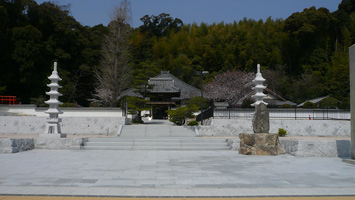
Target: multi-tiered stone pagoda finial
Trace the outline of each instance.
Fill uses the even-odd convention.
[[[47,78],[52,82],[46,86],[50,87],[50,91],[45,93],[50,96],[50,100],[44,102],[49,105],[49,109],[44,112],[50,115],[47,121],[46,131],[45,134],[52,136],[56,136],[65,137],[65,135],[61,133],[60,124],[61,120],[58,116],[58,115],[64,113],[58,109],[58,106],[62,104],[58,99],[59,96],[62,96],[62,94],[58,92],[58,89],[62,87],[57,82],[62,80],[59,76],[57,70],[57,62],[54,62],[54,69],[52,72],[51,76]]]
[[[255,108],[261,103],[265,103],[263,104],[267,105],[267,103],[263,101],[263,98],[267,96],[263,93],[263,90],[267,87],[263,85],[263,83],[265,80],[260,72],[260,64],[258,64],[257,67],[257,73],[255,79],[254,78],[253,83],[255,83],[255,87],[252,88],[256,93],[251,97],[255,99],[255,102],[250,106],[254,106]]]

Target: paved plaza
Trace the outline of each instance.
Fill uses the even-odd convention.
[[[355,165],[345,163],[339,158],[301,158],[288,155],[278,156],[248,156],[240,155],[233,151],[144,151],[140,150],[126,151],[40,150],[32,150],[13,154],[0,154],[0,193],[5,200],[4,195],[54,195],[77,196],[147,197],[254,197],[277,196],[332,196],[337,195],[344,196],[355,195]]]

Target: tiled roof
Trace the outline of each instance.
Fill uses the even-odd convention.
[[[129,89],[128,89],[122,92],[119,98],[122,98],[126,96],[133,96],[141,98],[143,98],[143,96],[138,92],[137,92],[135,88],[131,88]]]
[[[265,102],[270,101],[268,102],[272,102],[273,105],[275,105],[279,106],[285,104],[290,104],[292,106],[296,106],[297,104],[293,102],[287,100],[282,97],[273,91],[265,87],[264,92],[269,95],[265,98],[264,99]],[[255,91],[251,91],[251,92],[244,96],[243,98],[239,99],[237,104],[241,105],[245,99],[250,98],[251,98],[251,96],[255,94]]]
[[[328,94],[327,96],[315,98],[315,99],[308,100],[298,105],[297,107],[303,107],[303,106],[306,102],[310,102],[316,104],[320,102],[322,100],[328,97],[330,97]]]
[[[200,96],[201,94],[201,90],[186,83],[182,81],[173,75],[168,72],[170,71],[162,71],[161,73],[153,78],[150,79],[150,81],[154,82],[155,88],[154,86],[152,92],[155,92],[155,90],[163,92],[167,92],[175,90],[179,90],[180,92],[180,98],[183,99],[188,99],[192,98],[196,96]]]
[[[180,91],[180,97],[175,97],[173,98],[181,100],[184,99],[190,99],[196,96],[200,96],[201,94],[201,90],[186,83],[169,73],[169,71],[162,71],[160,74],[148,80],[149,84],[154,85],[154,87],[148,91],[151,93],[179,93]],[[141,97],[142,99],[142,95],[133,88],[123,91],[120,97],[128,96],[132,96]]]
[[[150,78],[148,82],[148,84],[153,85],[153,88],[151,89],[150,90],[151,93],[176,93],[180,92],[180,90],[174,86],[174,80],[171,78]]]

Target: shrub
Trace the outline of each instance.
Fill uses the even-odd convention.
[[[75,103],[71,103],[65,102],[61,105],[58,106],[61,107],[76,107],[76,104]]]
[[[315,104],[311,102],[307,101],[308,102],[304,103],[303,108],[316,108],[316,104]]]
[[[90,105],[90,107],[100,107],[100,105],[99,104],[95,102],[91,102]]]
[[[33,104],[37,105],[37,107],[49,107],[49,105],[45,103],[46,98],[44,96],[40,96],[36,98],[30,98],[30,103]]]
[[[170,117],[170,121],[176,124],[177,125],[183,125],[185,120],[188,118],[192,118],[196,116],[193,115],[193,113],[198,111],[198,107],[194,106],[184,106],[186,107],[182,107],[175,109],[177,110],[168,110],[167,112]]]
[[[350,102],[348,101],[344,101],[346,102],[341,103],[339,106],[340,109],[349,110],[350,110]]]
[[[201,106],[201,96],[196,96],[189,100],[187,104],[190,106],[195,106],[199,108],[200,110]],[[208,100],[205,98],[203,98],[203,109],[207,109],[209,106]]]
[[[329,97],[325,98],[319,102],[319,107],[322,108],[330,108],[334,109],[338,107],[338,103],[337,99],[336,99],[332,97]]]
[[[285,137],[287,135],[287,131],[281,128],[279,128],[278,135],[281,137]]]
[[[250,99],[245,99],[242,103],[242,108],[252,108],[251,104],[255,103],[254,102],[254,100]]]
[[[128,112],[134,116],[132,120],[135,123],[144,123],[141,115],[142,111],[151,109],[150,108],[150,106],[146,103],[150,101],[138,97],[132,96],[127,96],[129,97],[125,97],[127,101],[128,108]],[[121,108],[123,107],[122,104],[123,104],[123,100],[121,103]]]
[[[196,121],[192,121],[188,123],[188,126],[197,126],[198,124],[198,122]]]
[[[289,104],[285,104],[281,105],[281,108],[291,108],[293,107]]]

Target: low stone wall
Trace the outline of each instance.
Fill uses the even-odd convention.
[[[285,153],[298,157],[350,157],[350,140],[343,140],[315,139],[295,139],[284,137],[286,138],[280,138],[280,142],[287,152]],[[0,153],[15,153],[35,149],[46,149],[69,150],[80,150],[87,138],[47,138],[28,138],[24,139],[18,138],[0,138]],[[227,139],[228,147],[229,145],[233,151],[238,151],[240,144],[240,138],[229,138]]]
[[[86,139],[84,138],[0,138],[0,153],[14,153],[31,150],[34,149],[47,149],[54,150],[52,149],[61,150],[80,150],[83,145],[83,144]]]
[[[125,117],[62,117],[61,127],[62,133],[71,134],[88,134],[109,135],[113,135],[117,134],[118,129],[120,125],[124,125],[128,122]],[[0,116],[0,134],[39,134],[45,132],[46,124],[46,117],[26,116]]]
[[[277,133],[279,128],[286,129],[288,136],[350,136],[350,121],[340,120],[303,120],[275,119],[271,119],[270,122],[270,133]],[[205,126],[200,126],[199,131],[200,135],[211,136],[237,136],[241,133],[253,133],[252,122],[250,119],[212,119],[211,125]]]
[[[45,138],[36,138],[34,139],[35,143],[35,148],[38,149],[44,149],[55,150],[53,149],[60,150],[80,150],[83,145],[85,138],[47,138],[43,137]]]
[[[350,157],[350,140],[280,140],[281,144],[285,147],[287,153],[293,155],[297,157]]]
[[[35,148],[34,139],[30,138],[21,139],[5,138],[0,138],[0,153],[15,153],[24,151],[31,150]]]
[[[341,140],[321,139],[323,138],[315,139],[290,139],[286,137],[282,137],[284,138],[280,138],[280,144],[285,148],[286,153],[298,157],[341,157],[345,158],[350,157],[350,140]],[[230,146],[233,151],[237,151],[240,147],[240,138],[230,138],[226,140],[229,147]]]

